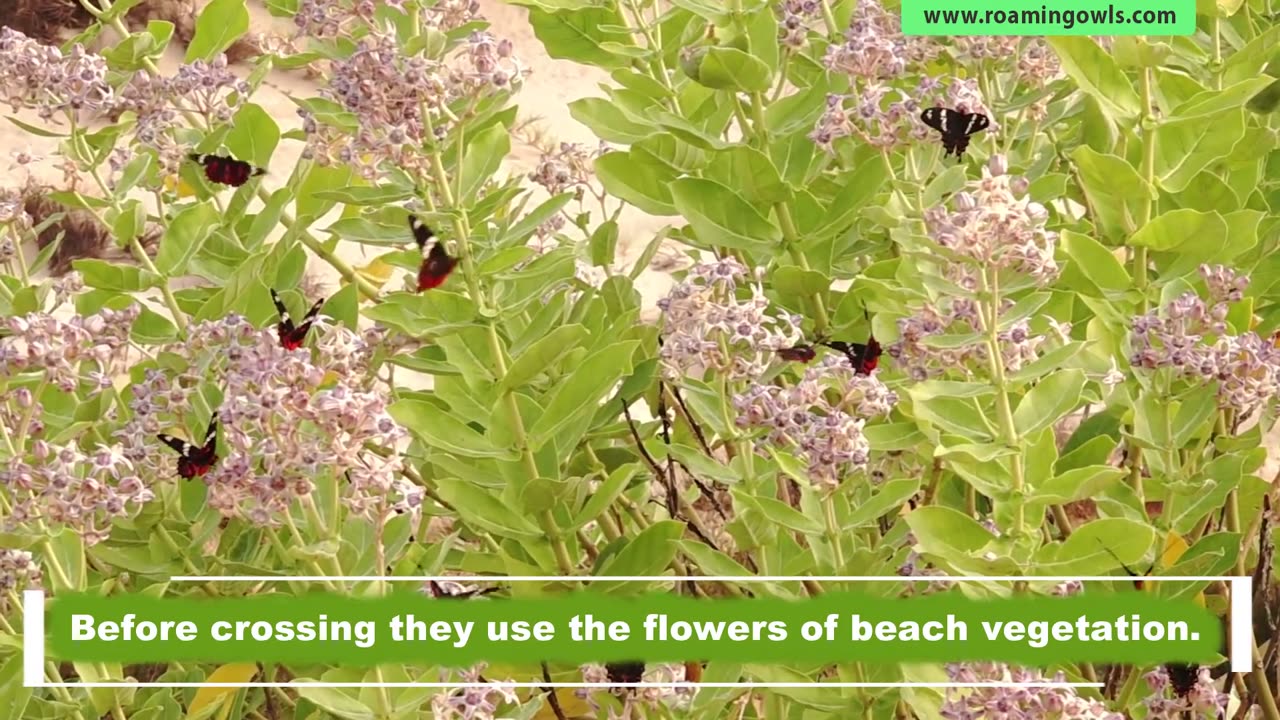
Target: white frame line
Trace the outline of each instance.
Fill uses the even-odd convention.
[[[599,688],[616,687],[639,688],[701,687],[724,688],[927,688],[943,689],[983,687],[1030,688],[1103,687],[1102,683],[1012,682],[939,683],[919,682],[885,683],[832,682],[800,683],[543,683],[539,682],[437,683],[152,683],[129,682],[51,683],[44,679],[44,643],[27,643],[29,637],[44,637],[44,591],[27,589],[23,594],[23,641],[24,687],[100,688],[131,687],[181,688],[219,687],[252,688],[324,687],[331,688],[397,688],[418,687],[441,688],[497,687],[512,688]],[[437,581],[468,582],[536,582],[547,581],[650,582],[663,580],[705,582],[791,582],[808,580],[831,582],[902,582],[914,580],[908,576],[712,576],[675,577],[669,576],[483,576],[172,576],[170,582],[291,582],[348,581],[416,582]],[[1231,671],[1238,673],[1252,671],[1252,576],[1148,576],[1147,581],[1227,581],[1231,587],[1229,642]],[[1116,576],[928,576],[917,580],[930,582],[1017,582],[1116,581],[1124,579]]]

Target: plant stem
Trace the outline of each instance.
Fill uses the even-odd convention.
[[[1013,484],[1011,491],[1013,498],[1014,520],[1012,533],[1017,539],[1027,536],[1024,500],[1025,484],[1023,458],[1019,447],[1020,439],[1014,422],[1001,348],[998,337],[1000,300],[999,284],[996,272],[984,267],[980,274],[981,290],[986,297],[987,313],[978,313],[987,337],[988,355],[993,384],[996,390],[996,404],[1002,439],[1007,446],[1015,452],[1010,461]]]

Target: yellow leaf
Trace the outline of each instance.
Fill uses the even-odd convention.
[[[219,720],[227,720],[232,705],[227,701],[239,691],[236,687],[200,687],[194,696],[188,709],[187,717],[198,717],[203,710],[211,705],[222,704],[217,716]],[[216,683],[247,683],[257,674],[257,665],[250,663],[239,663],[220,666],[209,675],[205,682]]]
[[[367,281],[379,290],[388,282],[395,270],[395,268],[378,257],[374,259],[366,265],[354,269],[357,275]]]
[[[573,688],[556,688],[554,692],[565,717],[569,720],[577,720],[581,718],[594,718],[592,709],[585,699],[579,698]],[[542,707],[532,716],[531,720],[558,720],[549,698],[545,698]]]
[[[192,197],[196,195],[195,188],[177,175],[170,175],[165,177],[164,184],[166,190],[177,193],[180,198]]]
[[[1189,548],[1188,544],[1179,534],[1174,531],[1170,530],[1165,537],[1165,541],[1160,562],[1161,568],[1167,568],[1176,564],[1178,560]]]

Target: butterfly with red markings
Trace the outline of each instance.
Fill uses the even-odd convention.
[[[286,307],[275,290],[271,288],[270,293],[280,318],[277,329],[281,346],[289,350],[297,349],[303,345],[306,335],[318,314],[324,302],[323,298],[312,305],[299,324],[295,325]]]
[[[190,442],[165,434],[158,434],[157,438],[179,454],[177,469],[179,476],[185,479],[191,479],[205,475],[219,459],[216,453],[218,420],[215,412],[208,425],[202,446],[194,446]]]
[[[464,599],[483,596],[499,591],[501,589],[497,587],[480,588],[471,590],[461,590],[451,591],[447,589],[435,580],[428,581],[430,594],[435,598],[458,599]]]
[[[986,115],[978,113],[968,113],[942,107],[932,107],[923,111],[920,117],[925,124],[940,133],[945,152],[944,157],[954,153],[959,161],[970,143],[970,136],[989,127],[990,122]]]
[[[877,368],[882,349],[877,340],[872,335],[865,344],[833,340],[820,340],[816,343],[838,351],[845,355],[858,375],[869,375]],[[816,357],[816,353],[812,345],[799,345],[794,347],[778,350],[777,354],[786,361],[808,363]]]
[[[252,177],[264,175],[267,171],[231,157],[208,154],[192,153],[187,157],[203,166],[206,178],[211,182],[236,187],[242,186]]]
[[[1164,666],[1171,685],[1178,697],[1186,698],[1199,680],[1199,665],[1176,662],[1168,662]],[[1156,562],[1151,565],[1145,573],[1138,573],[1122,562],[1112,549],[1103,544],[1104,549],[1119,563],[1122,569],[1131,577],[1134,588],[1139,591],[1146,591],[1148,584],[1144,577],[1151,575],[1155,568]]]
[[[444,283],[459,261],[448,254],[442,241],[436,237],[433,231],[416,216],[410,214],[410,225],[416,243],[421,251],[426,251],[426,246],[435,240],[419,268],[417,288],[420,292],[438,287]]]

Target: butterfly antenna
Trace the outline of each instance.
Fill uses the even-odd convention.
[[[1138,573],[1133,570],[1118,557],[1111,548],[1106,545],[1099,539],[1098,541],[1100,546],[1119,563],[1126,573],[1132,577],[1144,577],[1144,575]]]

